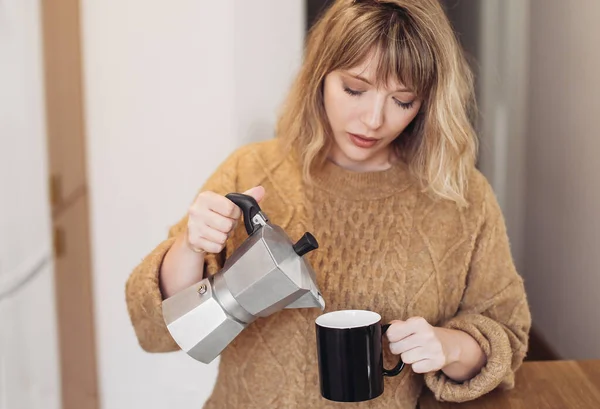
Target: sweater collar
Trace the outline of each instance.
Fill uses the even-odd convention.
[[[391,196],[408,188],[411,184],[411,177],[407,165],[401,161],[394,163],[390,168],[381,171],[363,172],[352,171],[343,168],[328,159],[320,168],[314,171],[313,176],[315,186],[333,195],[352,200],[367,200],[378,199]]]

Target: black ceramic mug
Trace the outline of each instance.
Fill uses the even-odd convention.
[[[404,363],[400,360],[394,369],[386,370],[383,366],[383,351],[382,336],[391,324],[381,324],[381,316],[375,312],[363,310],[341,310],[323,314],[316,319],[317,350],[321,393],[323,397],[329,400],[341,402],[357,402],[372,399],[382,395],[384,388],[384,376],[397,376],[404,367]]]

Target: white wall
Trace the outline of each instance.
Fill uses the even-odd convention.
[[[529,0],[450,0],[445,2],[447,11],[474,71],[479,113],[477,127],[480,144],[478,166],[493,187],[504,214],[511,243],[512,255],[519,272],[523,273],[525,245],[524,241],[525,193],[525,141],[527,137],[527,99],[529,43]]]
[[[58,409],[60,405],[60,383],[53,273],[50,261],[50,219],[47,186],[48,175],[47,171],[42,49],[39,0],[5,0],[0,3],[0,323],[0,409],[34,409],[41,408]],[[39,265],[45,266],[29,280],[30,274]]]
[[[525,202],[525,142],[527,138],[527,97],[529,45],[529,17],[530,7],[529,0],[483,0],[480,9],[479,66],[478,73],[480,124],[480,147],[479,166],[492,185],[505,217],[513,257],[518,271],[524,275],[524,255],[525,251],[524,232]]]
[[[598,22],[600,3],[596,0],[563,1],[559,0],[532,0],[531,31],[529,128],[526,153],[527,181],[526,254],[525,258],[526,282],[532,306],[534,321],[552,346],[565,358],[600,358],[600,321],[598,317],[598,301],[600,297],[600,162],[598,158],[600,154],[600,75],[600,29]]]
[[[276,111],[299,64],[303,40],[303,1],[262,0],[250,2],[242,0],[156,2],[107,0],[82,2],[82,26],[85,78],[88,163],[90,184],[93,260],[101,405],[107,409],[134,408],[199,407],[212,391],[218,360],[207,366],[193,360],[183,353],[149,354],[139,349],[128,317],[124,297],[124,284],[131,270],[167,234],[167,228],[182,216],[198,189],[216,166],[236,147],[249,141],[271,137]]]
[[[244,143],[272,137],[279,106],[301,62],[304,33],[304,0],[261,0],[257,1],[235,0],[234,38],[235,94],[234,124],[237,143]]]

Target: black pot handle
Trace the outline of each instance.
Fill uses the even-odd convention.
[[[399,358],[399,362],[398,363],[393,369],[389,370],[388,370],[384,368],[383,375],[386,376],[395,376],[399,374],[401,372],[405,365],[401,358]],[[387,331],[391,324],[385,324],[383,325],[382,326],[382,336]]]
[[[254,233],[262,227],[262,225],[253,221],[254,217],[258,214],[260,214],[266,219],[262,214],[261,208],[256,201],[252,196],[239,193],[230,193],[225,196],[235,204],[242,210],[245,227],[248,235],[252,235]]]

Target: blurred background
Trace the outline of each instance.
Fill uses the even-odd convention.
[[[125,308],[124,284],[133,267],[167,234],[167,228],[183,215],[198,189],[213,170],[233,149],[246,143],[272,137],[278,109],[299,66],[306,30],[328,2],[312,0],[182,0],[168,3],[139,0],[1,0],[0,13],[0,409],[51,409],[200,407],[213,388],[218,362],[202,365],[181,353],[147,354],[138,345]],[[477,125],[482,144],[478,165],[491,182],[505,214],[515,262],[526,283],[534,321],[529,359],[600,359],[600,322],[597,317],[600,290],[600,162],[599,113],[600,77],[600,2],[596,0],[442,0],[476,74],[480,113]]]

